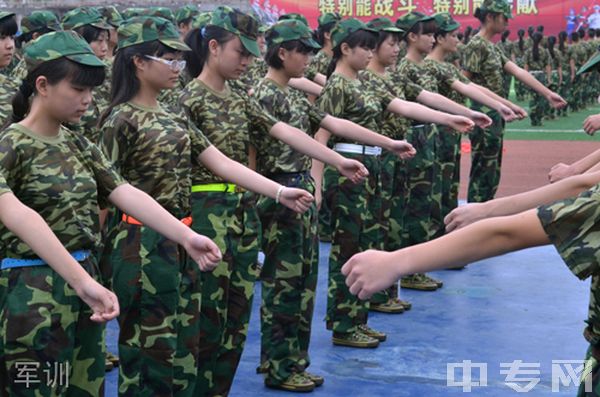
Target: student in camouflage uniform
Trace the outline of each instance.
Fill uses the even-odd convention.
[[[402,275],[416,271],[427,271],[450,266],[459,263],[467,263],[529,247],[553,244],[573,274],[583,280],[591,277],[589,313],[583,335],[589,345],[577,396],[600,396],[600,306],[600,270],[596,256],[597,240],[591,237],[599,232],[600,177],[598,173],[574,177],[525,193],[492,201],[481,206],[471,206],[457,210],[456,219],[450,221],[460,227],[467,226],[428,244],[390,253],[372,251],[356,255],[343,267],[351,292],[366,300],[373,292],[383,289]],[[483,217],[496,217],[477,222],[472,225],[468,224]]]
[[[496,43],[496,44],[508,59],[513,59],[513,43],[508,39],[510,35],[510,30],[505,30],[501,36],[501,40]],[[512,76],[509,74],[505,74],[503,88],[505,92],[509,93],[512,79]]]
[[[546,87],[552,79],[551,71],[552,72],[550,55],[546,49],[542,47],[541,43],[543,36],[537,31],[533,36],[533,42],[532,47],[525,52],[524,63],[524,69],[530,72],[533,77]],[[532,126],[539,126],[543,125],[542,121],[546,111],[546,102],[542,96],[534,92],[530,101],[530,117]]]
[[[547,49],[550,56],[550,61],[552,70],[551,79],[549,83],[549,88],[556,92],[560,92],[561,87],[563,84],[563,69],[562,71],[563,59],[562,54],[556,47],[557,40],[555,36],[549,36],[547,42]],[[559,110],[546,106],[546,111],[545,116],[549,119],[556,119],[559,114]]]
[[[423,122],[435,122],[439,124],[452,125],[460,124],[460,119],[470,125],[469,120],[432,110],[411,101],[419,100],[432,106],[439,106],[439,99],[426,101],[430,97],[443,97],[424,90],[419,86],[409,81],[407,77],[400,79],[398,74],[393,81],[387,70],[391,65],[395,65],[399,52],[400,29],[396,28],[387,18],[375,18],[367,26],[378,33],[376,48],[367,69],[360,72],[360,80],[374,92],[382,91],[388,92],[403,104],[393,112],[387,109],[382,114],[381,133],[393,139],[404,139],[409,135],[411,119]],[[381,171],[382,191],[382,229],[384,233],[384,249],[399,249],[405,245],[404,227],[403,223],[408,200],[407,169],[409,164],[421,161],[431,155],[422,146],[420,140],[413,140],[413,145],[420,145],[415,157],[407,162],[399,160],[388,151],[384,151],[381,157],[382,165]],[[371,299],[369,309],[387,313],[400,313],[411,308],[411,303],[399,299],[397,285]],[[456,128],[461,130],[464,126]]]
[[[498,95],[506,98],[507,93],[503,91],[503,73],[510,73],[546,99],[552,107],[560,108],[566,105],[564,99],[543,85],[528,73],[508,59],[490,42],[492,38],[506,29],[508,21],[512,16],[509,5],[502,0],[484,0],[482,6],[476,9],[475,15],[482,23],[481,31],[473,38],[465,49],[465,53],[463,66],[466,74],[472,81],[487,88]],[[494,122],[489,128],[483,129],[477,127],[471,134],[472,162],[469,184],[468,201],[473,202],[482,202],[494,198],[500,179],[504,128],[504,122],[497,112],[491,110],[488,114]],[[481,109],[482,105],[478,103],[473,103],[472,108]]]
[[[244,347],[252,304],[254,284],[258,276],[257,259],[261,231],[256,205],[257,197],[240,187],[248,187],[249,180],[226,178],[234,183],[225,182],[227,168],[217,163],[215,167],[196,166],[192,168],[192,208],[194,219],[193,228],[209,235],[220,245],[226,254],[214,273],[202,275],[202,293],[206,298],[202,301],[200,338],[201,344],[196,395],[228,395]],[[250,132],[257,129],[267,131],[276,136],[287,135],[297,130],[282,123],[263,111],[257,103],[244,92],[230,87],[228,80],[238,79],[248,65],[251,56],[260,56],[256,40],[258,23],[250,16],[230,7],[219,7],[213,13],[210,21],[202,31],[192,30],[186,39],[193,51],[186,54],[187,65],[190,75],[199,76],[187,85],[181,96],[181,105],[192,122],[228,157],[248,166],[249,156]],[[312,197],[304,190],[288,188],[254,174],[252,187],[254,191],[268,196],[298,212],[307,211]]]
[[[583,78],[575,73],[586,61],[586,53],[581,42],[578,32],[574,32],[571,36],[570,56],[572,85],[572,90],[570,106],[572,111],[576,112],[584,109],[583,86]]]
[[[295,215],[289,211],[277,209],[272,199],[265,198],[258,201],[263,231],[263,250],[265,258],[261,274],[263,303],[261,307],[261,369],[268,373],[265,381],[266,385],[293,391],[308,391],[323,383],[323,378],[306,372],[305,368],[310,364],[308,350],[317,277],[318,255],[316,228],[316,205],[303,215]],[[364,143],[385,147],[396,156],[410,156],[413,147],[404,141],[397,141],[384,137],[348,121],[338,119],[322,112],[308,101],[304,94],[288,87],[291,78],[301,78],[312,51],[321,47],[312,39],[312,34],[308,26],[298,20],[282,20],[273,26],[267,33],[268,50],[265,59],[270,68],[266,76],[257,86],[254,95],[261,105],[271,114],[311,135],[320,127],[347,139],[356,139]],[[304,139],[305,143],[296,146],[295,150],[269,136],[267,132],[261,130],[253,139],[258,154],[257,159],[258,170],[273,179],[290,186],[299,186],[315,192],[315,184],[310,175],[311,157],[319,161],[324,161],[336,169],[341,175],[355,182],[361,182],[347,167],[355,162],[313,141]],[[319,151],[314,150],[315,143]]]
[[[53,32],[42,36],[26,47],[25,56],[29,71],[13,102],[13,124],[4,131],[0,145],[0,168],[7,177],[7,183],[23,202],[39,212],[71,254],[92,277],[98,279],[99,270],[93,252],[99,243],[98,208],[105,206],[108,201],[143,218],[150,218],[152,226],[182,242],[193,239],[199,261],[216,262],[220,256],[216,247],[208,239],[182,232],[177,223],[148,196],[127,184],[119,175],[97,147],[80,135],[69,131],[60,125],[65,121],[75,122],[89,103],[93,86],[99,85],[104,77],[104,64],[94,54],[88,44],[73,32]],[[90,317],[91,311],[76,297],[72,288],[41,260],[35,258],[30,249],[4,228],[2,232],[4,266],[15,267],[2,272],[2,284],[6,286],[2,307],[8,310],[2,314],[3,343],[1,379],[15,379],[17,362],[47,362],[66,365],[68,381],[55,385],[39,384],[39,389],[17,382],[4,383],[8,395],[103,395],[104,377],[103,326],[91,322],[99,316]],[[206,258],[205,250],[210,251],[210,258]],[[48,199],[53,197],[54,201],[48,206]],[[35,92],[30,107],[28,101]],[[50,177],[47,169],[53,169]]]
[[[180,37],[183,42],[187,34],[192,28],[192,23],[195,17],[199,15],[200,11],[196,5],[188,4],[178,9],[175,14],[175,20],[178,29],[180,33]]]
[[[571,83],[571,66],[569,49],[567,41],[567,34],[565,31],[561,31],[558,36],[558,49],[557,54],[559,54],[560,64],[562,72],[560,79],[561,83],[558,91],[560,95],[570,101]],[[565,117],[568,115],[568,106],[558,109],[558,115]]]
[[[439,163],[436,151],[439,144],[439,133],[436,127],[430,124],[422,124],[415,121],[407,139],[412,143],[421,138],[426,142],[422,150],[416,149],[419,154],[428,156],[428,159],[422,162],[413,161],[408,164],[409,186],[409,199],[403,222],[404,232],[406,236],[405,245],[417,244],[428,240],[438,233],[443,227],[441,220],[441,174],[439,170]],[[435,79],[426,73],[422,61],[424,56],[431,50],[434,40],[433,36],[437,28],[433,18],[418,12],[411,12],[400,18],[395,24],[405,31],[403,38],[407,46],[407,54],[398,64],[392,75],[397,81],[403,75],[430,92],[437,92]],[[402,287],[430,291],[440,288],[444,283],[425,275],[419,274],[402,279]],[[440,109],[469,117],[485,125],[490,122],[487,116],[447,99],[449,106]]]
[[[0,12],[0,71],[4,71],[6,67],[10,64],[14,54],[15,46],[14,36],[18,29],[14,13],[4,12]],[[12,107],[11,105],[12,97],[18,88],[18,84],[14,80],[7,77],[4,73],[0,73],[0,126],[5,126],[12,113]]]
[[[517,66],[522,67],[524,66],[524,56],[527,49],[527,42],[525,38],[525,29],[519,29],[517,33],[517,39],[514,44],[513,49],[513,56],[510,58]],[[524,101],[529,94],[529,92],[525,85],[519,80],[515,78],[514,84],[517,101]]]

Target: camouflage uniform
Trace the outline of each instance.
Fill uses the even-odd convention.
[[[355,334],[358,326],[367,322],[369,302],[362,301],[350,293],[341,272],[341,267],[353,254],[369,249],[382,249],[381,194],[381,157],[362,154],[341,153],[343,156],[360,160],[369,170],[369,176],[363,182],[355,184],[328,165],[325,169],[323,186],[324,190],[324,199],[331,211],[332,243],[329,261],[329,280],[326,321],[328,329],[333,330],[334,334]],[[329,79],[317,103],[321,110],[334,116],[347,119],[372,130],[379,130],[382,114],[394,97],[387,91],[375,91],[358,80],[351,80],[335,72]],[[343,143],[340,138],[332,137],[329,143]]]
[[[556,48],[554,48],[554,57],[548,49],[548,53],[550,54],[550,62],[552,70],[551,76],[552,80],[548,85],[551,90],[555,92],[560,92],[561,86],[559,85],[562,72],[563,57],[561,52]],[[553,109],[547,102],[544,104],[545,108],[545,117],[551,119],[555,119],[559,113],[559,109]]]
[[[519,40],[515,40],[513,48],[513,52],[515,56],[515,63],[520,67],[524,67],[524,57],[525,53],[528,48],[526,44],[527,43],[524,39],[523,47],[523,51],[519,46]],[[529,93],[528,87],[518,79],[515,77],[515,89],[516,97],[518,101],[523,101],[528,97]]]
[[[323,74],[321,75],[326,75],[327,70],[330,62],[331,62],[331,57],[329,57],[325,51],[321,50],[313,57],[305,74],[306,77],[313,80],[317,73]]]
[[[301,373],[311,364],[308,352],[317,280],[318,263],[317,210],[314,204],[305,214],[298,214],[278,204],[272,198],[261,197],[257,205],[262,225],[262,251],[266,254],[261,273],[262,289],[261,322],[261,366],[269,370],[270,383],[280,383],[295,373]],[[260,173],[286,186],[301,188],[313,193],[315,189],[314,182],[310,176],[311,158],[297,152],[287,145],[270,136],[267,131],[256,131],[252,141],[257,150],[257,168]],[[273,80],[265,79],[256,86],[254,95],[261,105],[276,118],[312,135],[318,130],[321,122],[326,115],[309,102],[305,94],[294,89],[280,87]]]
[[[504,54],[508,59],[512,59],[513,49],[514,44],[507,39],[505,42],[499,41],[495,44]],[[512,79],[512,75],[505,73],[503,83],[503,88],[504,92],[506,92],[508,97],[510,91],[510,87]]]
[[[438,141],[438,145],[436,149],[436,157],[439,163],[439,169],[441,188],[441,204],[439,213],[433,214],[440,226],[432,238],[437,238],[445,233],[444,219],[458,204],[458,195],[460,172],[460,152],[461,134],[454,130],[446,126],[438,125],[437,128],[439,132]],[[429,76],[433,77],[437,84],[433,91],[438,93],[457,103],[464,104],[466,99],[452,88],[452,84],[457,80],[469,85],[470,81],[453,65],[446,62],[441,63],[427,57],[424,62],[424,69]]]
[[[201,346],[199,362],[199,378],[196,395],[226,395],[230,388],[245,344],[253,296],[253,287],[258,275],[257,260],[260,237],[260,226],[254,193],[246,193],[227,183],[202,166],[192,168],[192,178],[194,189],[199,191],[192,193],[192,203],[194,219],[194,230],[211,238],[224,252],[223,260],[213,272],[202,274],[202,293],[205,298],[201,308]],[[242,164],[248,165],[248,151],[250,132],[257,129],[270,130],[277,121],[263,111],[256,102],[245,94],[227,86],[224,92],[215,92],[197,78],[186,86],[181,97],[181,105],[192,122],[205,133],[212,143],[228,157]],[[213,190],[206,184],[216,184],[220,186]]]
[[[547,50],[540,45],[539,50],[539,56],[537,60],[533,58],[533,48],[527,50],[525,53],[524,61],[533,77],[535,77],[538,81],[544,85],[547,85],[546,68],[550,65],[551,59],[550,55]],[[543,117],[546,109],[546,102],[544,98],[536,92],[533,92],[529,107],[530,107],[530,117],[532,126],[541,126]]]
[[[555,202],[555,203],[538,207],[538,216],[543,227],[551,242],[574,275],[583,280],[591,276],[589,311],[587,326],[584,331],[584,337],[590,344],[586,356],[586,366],[592,378],[592,392],[585,392],[585,382],[582,382],[579,389],[578,396],[600,396],[600,308],[598,304],[600,300],[600,274],[597,245],[596,241],[592,236],[598,232],[598,203],[600,199],[600,185],[596,185],[591,189],[581,194],[577,197]]]
[[[0,126],[4,126],[8,122],[12,116],[13,111],[12,104],[12,99],[18,89],[18,87],[13,80],[2,75],[0,75]]]
[[[561,52],[560,50],[555,50],[557,54],[560,54],[560,59],[562,70],[562,83],[559,88],[559,94],[569,102],[570,102],[571,89],[572,85],[571,86],[570,61],[570,57],[568,48],[565,48],[565,52]],[[558,115],[563,117],[567,116],[569,106],[566,106],[558,110]]]
[[[469,185],[468,202],[482,202],[493,199],[500,181],[504,127],[505,123],[501,116],[495,111],[491,110],[486,113],[493,121],[492,125],[485,129],[476,126],[470,134],[472,157]],[[490,42],[476,34],[465,48],[463,67],[472,74],[472,81],[489,89],[502,97],[506,97],[503,87],[504,65],[510,60]],[[478,111],[482,109],[482,104],[472,102],[472,108]]]
[[[104,326],[90,321],[92,311],[76,294],[74,290],[50,266],[38,266],[9,268],[0,271],[0,332],[3,336],[0,345],[0,394],[26,396],[94,396],[103,395],[104,381]],[[104,206],[109,195],[116,187],[124,182],[98,148],[82,137],[63,128],[57,137],[40,137],[16,123],[3,132],[0,142],[0,171],[6,177],[8,185],[22,202],[40,214],[67,250],[71,252],[81,250],[94,251],[101,241],[98,220],[98,205]],[[35,253],[15,235],[2,226],[0,230],[3,251],[0,256],[4,258],[36,258]],[[19,365],[26,362],[36,365],[35,379],[46,379],[43,371],[49,368],[53,373],[61,368],[66,371],[66,375],[59,384],[52,386],[43,381],[32,386],[19,382]],[[79,262],[93,278],[99,281],[99,270],[93,254]]]
[[[584,80],[581,75],[576,75],[574,80],[572,84],[572,99],[569,103],[571,107],[572,111],[581,111],[584,107],[584,97],[583,93],[584,85]],[[570,47],[570,58],[574,60],[575,66],[576,71],[585,63],[586,59],[586,54],[584,48],[581,43],[573,43]]]

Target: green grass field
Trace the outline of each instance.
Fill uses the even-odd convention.
[[[523,120],[510,123],[506,125],[505,139],[514,140],[553,140],[586,141],[596,141],[600,140],[600,136],[588,136],[582,129],[583,121],[590,115],[596,114],[600,113],[600,104],[596,104],[583,111],[575,113],[569,113],[567,117],[561,117],[555,120],[544,120],[543,126],[537,127],[531,126],[529,118]],[[529,101],[517,102],[514,93],[511,89],[510,99],[524,108],[529,112]]]

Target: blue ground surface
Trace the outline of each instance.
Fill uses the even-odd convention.
[[[444,288],[434,292],[402,291],[402,298],[413,302],[413,309],[400,315],[372,314],[369,321],[371,326],[388,334],[388,340],[372,351],[332,346],[330,333],[325,329],[324,318],[326,298],[327,261],[330,244],[321,244],[321,258],[316,311],[313,324],[312,359],[311,371],[326,376],[325,384],[312,393],[321,396],[502,396],[522,395],[506,385],[506,374],[501,374],[501,364],[521,360],[525,363],[538,363],[540,375],[516,373],[515,379],[536,378],[540,380],[526,396],[575,396],[576,388],[561,386],[553,391],[552,360],[582,360],[587,346],[582,334],[589,298],[589,281],[581,282],[571,274],[552,247],[537,248],[510,254],[473,264],[463,271],[442,271],[431,274],[445,282]],[[260,289],[257,285],[248,341],[230,396],[264,396],[293,394],[265,389],[261,376],[255,374],[260,348],[259,315]],[[487,364],[487,386],[473,387],[470,393],[465,393],[462,387],[447,386],[447,364],[466,360]],[[117,370],[107,374],[106,396],[116,396]],[[117,325],[110,323],[108,331],[108,349],[116,352]],[[473,372],[473,381],[479,381],[479,372],[476,368]],[[456,381],[462,381],[461,369],[455,372]],[[529,381],[517,381],[516,386],[525,387]],[[563,373],[568,373],[565,365],[557,365]]]

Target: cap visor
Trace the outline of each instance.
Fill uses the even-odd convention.
[[[175,50],[182,51],[191,51],[191,48],[184,43],[178,40],[172,39],[159,39],[160,42],[165,45]]]
[[[307,46],[312,47],[310,48],[318,49],[322,48],[316,41],[311,38],[307,39],[301,39],[301,42]]]
[[[239,35],[240,39],[244,47],[252,54],[257,57],[260,57],[261,55],[257,41],[249,38],[249,37],[243,35]]]
[[[90,24],[90,25],[100,29],[108,30],[112,29],[112,26],[110,24],[102,22],[97,22],[99,23],[94,23]]]
[[[597,54],[593,57],[587,62],[578,70],[576,74],[579,75],[585,73],[586,73],[595,69],[599,66],[600,60],[600,54]]]
[[[399,33],[404,33],[404,31],[403,30],[396,27],[389,27],[381,29],[386,32]]]
[[[90,66],[105,67],[106,65],[105,63],[93,54],[87,53],[82,54],[76,54],[65,56],[69,59],[77,63],[84,65]]]
[[[455,22],[446,27],[446,31],[449,32],[451,32],[459,28],[460,28],[461,24],[457,22]]]

